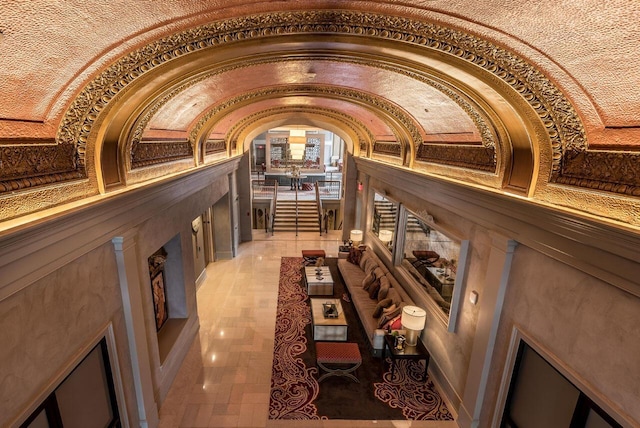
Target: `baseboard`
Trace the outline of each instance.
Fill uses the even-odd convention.
[[[188,321],[172,349],[164,364],[160,368],[160,375],[161,377],[156,395],[156,402],[160,405],[164,400],[179,370],[195,339],[199,329],[199,321],[197,316],[193,316]]]
[[[206,271],[206,267],[201,273],[196,280],[196,290],[198,290],[202,284],[203,284],[207,277]]]
[[[455,420],[458,420],[458,415],[462,400],[449,381],[440,369],[436,362],[432,358],[429,363],[428,373],[430,378],[434,383],[443,400],[454,417]]]

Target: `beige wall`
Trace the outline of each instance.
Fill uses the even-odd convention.
[[[428,311],[427,325],[422,337],[432,356],[430,370],[449,401],[458,412],[458,422],[461,427],[490,426],[496,406],[501,411],[500,389],[508,385],[509,378],[503,374],[514,328],[519,328],[523,336],[532,337],[556,364],[568,373],[575,373],[575,382],[586,387],[582,389],[620,421],[628,421],[628,427],[640,424],[640,368],[637,357],[640,352],[640,330],[637,326],[640,301],[627,279],[640,270],[640,264],[628,255],[639,239],[637,235],[623,232],[598,223],[574,218],[531,204],[510,203],[499,195],[463,190],[450,183],[413,175],[403,170],[384,166],[374,162],[358,160],[359,177],[367,186],[358,196],[364,202],[370,198],[374,189],[413,211],[426,210],[443,230],[470,241],[467,273],[455,332],[436,318],[435,308],[409,288],[416,303]],[[477,305],[471,304],[468,297],[472,290],[480,295]],[[370,234],[369,243],[376,243]]]
[[[140,362],[151,375],[152,402],[160,403],[168,390],[197,330],[198,324],[195,295],[195,280],[191,247],[191,221],[229,191],[228,171],[234,167],[232,162],[148,189],[132,199],[113,197],[89,208],[79,218],[73,215],[52,218],[49,227],[43,226],[52,237],[58,235],[69,241],[36,234],[31,241],[14,237],[0,239],[0,247],[7,249],[14,244],[15,263],[0,263],[0,289],[4,297],[0,302],[0,426],[21,421],[49,394],[110,325],[113,333],[128,418],[132,426],[138,426],[138,406],[130,350],[130,336],[133,330],[144,332],[136,343],[147,347],[148,360]],[[177,235],[182,255],[182,277],[186,307],[186,317],[183,330],[176,337],[174,346],[162,362],[160,358],[156,335],[147,258],[156,250]],[[133,263],[123,265],[118,262],[112,238],[123,236],[126,247],[130,244]],[[120,281],[123,270],[128,273],[128,287],[140,296],[139,306],[124,304]],[[128,309],[141,317],[132,323],[126,316]],[[41,278],[31,282],[24,279],[42,272]],[[14,272],[23,267],[25,272]],[[10,278],[19,278],[11,283]]]
[[[108,242],[34,283],[20,292],[0,302],[0,371],[1,375],[0,400],[0,426],[4,426],[23,411],[51,382],[63,375],[65,369],[109,322],[114,324],[121,369],[125,378],[130,378],[131,366],[127,362],[127,342],[122,310],[122,302],[112,244]]]
[[[623,415],[627,414],[634,422],[634,426],[640,423],[640,368],[638,357],[640,353],[640,329],[637,322],[640,311],[640,299],[525,246],[521,245],[516,248],[504,303],[493,362],[493,366],[484,413],[488,421],[493,411],[493,407],[509,351],[509,345],[514,328],[518,329],[544,351],[547,359],[558,359],[550,362],[566,374],[573,374],[577,381],[587,386],[582,390],[589,396]]]

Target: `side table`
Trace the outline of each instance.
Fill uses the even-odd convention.
[[[398,351],[394,346],[395,340],[393,335],[388,334],[384,336],[384,341],[385,347],[383,353],[383,359],[387,354],[387,350],[389,351],[391,359],[391,378],[394,379],[395,368],[397,359],[420,360],[425,360],[425,365],[423,377],[423,381],[426,381],[428,365],[429,363],[430,355],[426,348],[419,338],[416,346],[405,346],[403,351]]]
[[[338,258],[341,259],[347,259],[349,255],[350,249],[351,248],[350,246],[346,246],[340,245],[339,247],[338,254]]]

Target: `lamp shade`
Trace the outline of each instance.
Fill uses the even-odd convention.
[[[362,240],[363,235],[363,231],[361,230],[351,230],[350,233],[350,239],[355,242],[361,242]]]
[[[382,229],[381,231],[380,229],[378,236],[380,240],[384,243],[388,243],[392,241],[393,232],[389,230]]]
[[[402,326],[407,329],[414,330],[421,330],[425,327],[426,319],[426,311],[418,307],[414,306],[405,306],[402,313],[401,320]]]
[[[305,144],[294,144],[291,143],[289,144],[291,156],[292,159],[303,159],[305,151]]]

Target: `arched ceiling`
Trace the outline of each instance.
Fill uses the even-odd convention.
[[[586,3],[572,15],[580,25],[556,40],[559,27],[569,29],[556,15],[566,9],[536,2],[510,2],[508,14],[502,2],[483,2],[482,7],[461,2],[340,1],[256,2],[243,1],[184,4],[159,0],[151,4],[135,2],[125,14],[115,3],[33,1],[28,4],[12,4],[0,11],[0,47],[24,46],[1,59],[0,90],[5,101],[0,104],[0,193],[19,192],[2,213],[10,217],[104,193],[173,173],[204,167],[241,153],[246,141],[271,126],[304,123],[332,130],[343,137],[354,155],[413,169],[420,174],[429,174],[544,203],[587,212],[594,208],[605,215],[614,203],[618,212],[606,216],[634,224],[640,192],[635,120],[628,111],[640,112],[640,99],[622,90],[619,81],[637,85],[638,73],[625,73],[614,80],[606,69],[592,64],[629,51],[627,46],[603,47],[616,36],[628,38],[637,33],[611,25],[602,15],[636,26],[628,17],[639,11],[636,5]],[[590,43],[590,63],[576,58],[579,45],[571,52],[566,39]],[[602,41],[591,36],[594,29],[613,30]],[[514,24],[519,12],[538,24]],[[49,44],[33,45],[46,31]],[[628,108],[618,108],[622,98]]]

